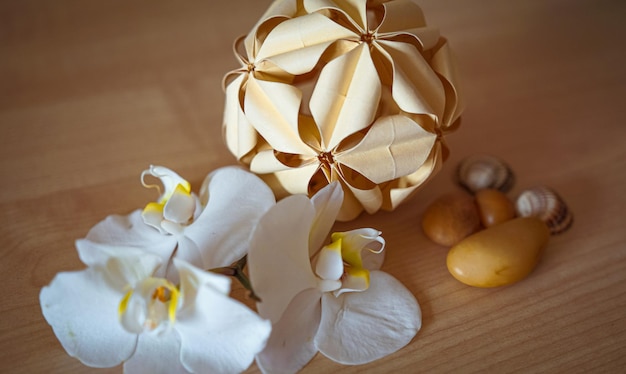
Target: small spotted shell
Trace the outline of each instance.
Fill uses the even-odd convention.
[[[503,161],[493,156],[485,155],[474,155],[466,158],[459,163],[457,170],[457,177],[458,183],[473,193],[479,190],[488,188],[498,190],[505,193],[511,189],[514,183],[515,179],[514,175],[510,167]]]
[[[553,235],[561,233],[567,230],[573,224],[573,216],[562,198],[553,190],[544,186],[537,186],[524,191],[519,196],[516,201],[516,209],[518,216],[525,217],[533,216],[539,218],[545,222]]]

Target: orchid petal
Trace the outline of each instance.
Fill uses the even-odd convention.
[[[321,315],[320,292],[315,289],[309,289],[301,292],[291,301],[281,319],[272,326],[272,332],[265,348],[257,357],[256,362],[263,373],[295,373],[304,367],[318,352],[313,342],[318,329]]]
[[[292,195],[280,201],[261,218],[252,236],[248,260],[249,275],[255,291],[262,301],[257,306],[260,314],[275,323],[279,320],[288,304],[297,294],[306,289],[316,287],[316,278],[312,271],[308,251],[309,234],[315,213],[313,205],[307,197],[302,195]]]
[[[358,172],[376,184],[383,183],[411,173],[418,169],[428,157],[436,139],[436,134],[428,132],[411,119],[402,115],[393,115],[379,118],[360,142],[348,152],[341,153],[337,158],[340,162]],[[376,164],[370,161],[376,159]]]
[[[93,268],[88,268],[83,271],[60,273],[53,279],[49,286],[44,287],[40,293],[40,302],[43,314],[46,320],[52,327],[57,337],[69,355],[77,358],[86,365],[93,367],[110,367],[118,365],[132,355],[137,341],[137,336],[124,330],[118,320],[118,306],[123,294],[109,284],[101,272]]]
[[[260,178],[253,174],[236,167],[225,167],[216,170],[207,176],[200,190],[200,201],[207,206],[193,223],[185,228],[185,235],[196,244],[204,262],[201,266],[206,269],[228,266],[245,255],[247,251],[250,233],[260,218],[275,202],[274,196],[271,190]]]
[[[324,150],[331,150],[341,141],[348,136],[367,127],[373,122],[381,95],[381,83],[371,57],[368,43],[362,43],[351,51],[332,60],[324,66],[320,74],[309,104],[312,115],[320,129]]]
[[[316,155],[300,138],[298,132],[298,115],[301,99],[301,92],[295,87],[288,84],[257,80],[250,77],[247,84],[246,94],[244,100],[244,110],[250,122],[263,137],[275,150],[287,153]]]
[[[257,55],[257,60],[268,59],[289,73],[296,75],[307,73],[313,69],[324,52],[332,43],[339,39],[346,38],[354,35],[354,33],[320,14],[316,13],[311,13],[284,21],[275,27],[267,36]]]
[[[342,204],[344,193],[342,188],[339,182],[333,182],[316,193],[311,199],[315,209],[315,217],[309,238],[309,256],[313,256],[322,246],[335,222],[337,215]]]
[[[195,200],[189,192],[183,186],[178,184],[165,204],[163,211],[164,218],[170,221],[181,224],[187,223],[194,213],[195,207]]]
[[[93,242],[87,239],[81,239],[76,241],[76,247],[80,258],[86,265],[106,271],[105,275],[110,284],[120,290],[129,285],[133,286],[147,277],[153,276],[167,262],[161,256],[151,253],[139,248],[109,245]]]
[[[225,101],[223,127],[223,135],[227,147],[239,160],[253,149],[257,141],[257,132],[250,124],[242,109],[239,96],[241,88],[248,76],[247,74],[241,74],[227,85],[225,92]]]
[[[181,341],[180,360],[188,371],[199,373],[210,372],[223,373],[244,371],[252,362],[256,354],[262,350],[269,336],[271,328],[270,322],[262,319],[247,307],[224,294],[223,283],[224,276],[208,273],[195,268],[185,262],[174,259],[175,266],[180,270],[181,292],[187,298],[192,295],[194,302],[186,304],[179,314],[175,328],[179,332]]]
[[[383,357],[399,350],[411,341],[421,327],[421,311],[415,298],[399,281],[387,274],[379,271],[374,271],[370,273],[371,281],[370,286],[365,292],[351,293],[345,293],[340,296],[336,297],[331,294],[324,294],[322,301],[322,317],[319,329],[315,339],[315,343],[320,352],[334,361],[344,364],[364,364]]]
[[[175,328],[158,333],[146,333],[139,335],[139,339],[136,351],[130,359],[124,363],[124,373],[130,373],[170,374],[173,373],[187,373],[180,361],[180,338]]]
[[[167,263],[172,256],[177,245],[177,240],[174,236],[162,234],[158,231],[144,223],[141,210],[137,210],[126,216],[114,215],[109,216],[104,220],[95,225],[87,234],[86,239],[92,243],[110,246],[118,246],[138,248],[144,251],[158,255],[163,259],[163,263]],[[165,274],[163,268],[163,273],[153,274],[157,277]]]

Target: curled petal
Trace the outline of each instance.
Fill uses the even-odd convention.
[[[257,304],[259,312],[263,317],[268,318],[274,323],[278,321],[291,300],[303,290],[316,287],[317,282],[311,267],[308,248],[310,230],[315,214],[314,208],[307,196],[299,195],[293,195],[280,201],[261,218],[251,238],[251,246],[248,255],[248,263],[250,279],[254,287],[255,292],[263,301]]]
[[[437,47],[432,59],[433,70],[443,77],[444,87],[446,94],[446,104],[441,126],[445,129],[451,126],[460,117],[465,105],[460,87],[460,78],[452,53],[446,40],[442,38],[439,46]]]
[[[250,124],[243,111],[239,96],[241,88],[246,81],[247,74],[241,74],[227,85],[225,92],[225,101],[223,121],[223,136],[227,147],[239,160],[251,151],[257,142],[257,132]]]
[[[422,10],[413,0],[396,0],[383,3],[384,11],[384,17],[377,31],[380,33],[394,33],[415,28],[426,27],[426,22]]]
[[[186,300],[179,314],[175,327],[180,335],[181,344],[180,357],[182,364],[188,371],[198,373],[221,373],[240,372],[246,369],[265,345],[271,329],[270,322],[262,319],[244,305],[228,297],[225,285],[230,281],[227,277],[202,271],[182,261],[174,259],[175,266],[179,269],[181,281],[181,293]]]
[[[137,340],[137,335],[125,331],[118,320],[118,305],[124,294],[109,284],[103,273],[95,268],[87,268],[86,270],[75,272],[59,273],[50,284],[42,289],[40,295],[40,302],[43,314],[46,320],[52,327],[57,337],[69,355],[77,358],[86,365],[93,367],[113,367],[128,359],[134,352]]]
[[[320,352],[334,361],[344,364],[362,364],[370,362],[395,352],[409,343],[421,327],[421,311],[415,298],[402,284],[388,274],[378,271],[370,272],[371,279],[370,287],[364,292],[346,293],[336,297],[331,294],[324,294],[322,301],[322,317],[319,329],[315,339],[315,343]]]
[[[245,255],[248,250],[250,234],[259,219],[275,202],[274,196],[271,190],[260,178],[253,174],[236,167],[223,167],[208,175],[199,192],[201,202],[206,205],[204,209],[194,222],[185,228],[185,236],[195,243],[204,263],[202,265],[194,264],[207,269],[230,265]]]
[[[169,199],[174,192],[177,186],[181,185],[183,189],[189,193],[191,192],[190,184],[178,174],[170,169],[162,166],[157,166],[151,165],[149,169],[143,171],[141,177],[142,183],[147,187],[154,187],[158,188],[158,186],[148,185],[144,182],[144,177],[147,175],[151,175],[154,177],[159,178],[163,186],[164,190],[161,195],[158,202],[163,203]]]

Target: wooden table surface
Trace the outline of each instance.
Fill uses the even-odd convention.
[[[344,227],[372,226],[381,229],[388,243],[385,270],[403,282],[419,299],[423,312],[423,328],[407,347],[384,359],[360,367],[339,366],[319,354],[302,372],[453,372],[457,373],[622,372],[626,366],[626,48],[626,2],[615,0],[420,0],[429,24],[438,26],[455,50],[463,76],[467,105],[461,129],[448,137],[451,155],[443,170],[410,201],[391,213],[364,215]],[[220,85],[223,74],[238,65],[231,52],[232,40],[249,29],[269,4],[269,0],[195,1],[18,1],[0,1],[0,218],[2,297],[0,304],[0,373],[78,373],[95,371],[68,357],[42,317],[37,294],[57,272],[82,269],[73,243],[106,215],[129,213],[154,197],[139,184],[139,173],[150,164],[162,164],[178,171],[197,187],[209,170],[236,162],[222,143],[221,125],[224,96]],[[575,225],[565,234],[552,237],[539,266],[526,280],[508,287],[488,289],[468,288],[451,277],[445,267],[446,248],[430,243],[419,228],[420,217],[427,204],[441,194],[458,188],[451,178],[460,159],[476,153],[491,153],[505,159],[516,172],[517,182],[510,196],[540,183],[558,190],[575,214]],[[122,372],[120,367],[99,372]]]

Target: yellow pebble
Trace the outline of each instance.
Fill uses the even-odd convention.
[[[524,218],[517,218],[486,229],[469,236],[451,248],[447,256],[447,266],[449,271],[456,279],[465,284],[476,287],[496,287],[511,284],[524,278],[534,269],[540,258],[542,251],[549,239],[550,233],[545,223],[536,217],[526,217]]]
[[[481,221],[484,227],[489,227],[509,220],[515,218],[515,208],[513,202],[501,191],[493,189],[482,189],[475,192],[475,197]]]
[[[445,246],[451,246],[457,243],[480,228],[480,220],[477,207],[472,197],[465,193],[458,192],[444,195],[435,200],[425,211],[422,220],[422,228],[427,237],[436,243]]]

